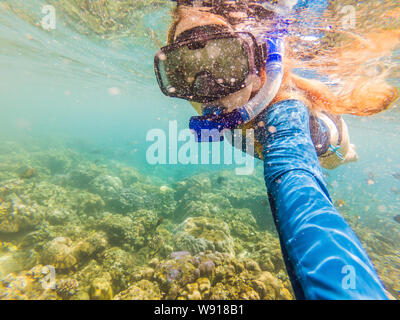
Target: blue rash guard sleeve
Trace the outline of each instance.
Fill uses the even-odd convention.
[[[257,121],[263,121],[265,125],[255,131],[257,140],[263,144],[264,174],[276,226],[279,234],[282,250],[286,265],[297,299],[388,299],[386,292],[370,260],[357,237],[345,220],[334,207],[326,187],[316,152],[310,136],[308,108],[301,102],[296,100],[288,100],[275,104],[267,109],[259,116]]]

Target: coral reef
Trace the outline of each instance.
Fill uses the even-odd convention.
[[[194,254],[208,250],[220,252],[226,252],[234,256],[234,243],[232,238],[230,235],[229,225],[223,221],[217,219],[202,217],[187,218],[177,229],[176,236],[174,240],[176,250],[186,250]]]
[[[64,300],[68,300],[77,293],[77,291],[79,286],[79,282],[74,279],[71,279],[67,278],[65,279],[60,279],[60,280],[56,282],[55,289],[57,294],[60,298]]]
[[[114,161],[100,164],[89,161],[78,152],[51,147],[48,152],[38,149],[28,152],[9,142],[0,149],[0,256],[0,299],[55,299],[74,300],[97,299],[103,300],[154,299],[293,299],[294,296],[282,256],[279,241],[267,202],[264,183],[261,178],[237,176],[228,171],[215,174],[199,174],[171,184],[140,174],[138,170]],[[397,224],[391,219],[379,230],[373,230],[360,222],[346,204],[339,208],[361,239],[389,292],[398,300],[400,286],[399,277],[400,267],[399,252],[396,246],[400,241]],[[34,167],[36,173],[24,175],[20,173]],[[21,150],[11,157],[9,150]],[[48,270],[53,270],[55,279],[51,279]]]
[[[113,209],[118,208],[119,204],[120,193],[121,193],[123,186],[122,181],[118,177],[114,177],[109,175],[100,175],[90,181],[89,186],[89,191],[90,191],[101,196],[109,208]]]
[[[24,166],[18,170],[19,172],[18,174],[21,179],[29,179],[37,175],[37,169],[35,168]]]
[[[48,243],[43,250],[41,254],[41,260],[44,265],[51,265],[55,267],[59,271],[63,271],[72,269],[77,264],[77,260],[73,254],[73,250],[71,246],[72,242],[71,239],[64,237],[57,237]]]
[[[69,184],[76,187],[81,188],[84,186],[86,187],[90,184],[91,184],[93,180],[97,178],[102,172],[101,168],[93,164],[89,164],[85,165],[84,164],[80,164],[77,166],[72,168],[72,170],[66,172],[68,181]]]
[[[90,288],[89,294],[91,299],[94,300],[111,300],[113,297],[113,293],[111,283],[111,278],[108,274],[104,274],[107,275],[101,278],[95,278],[92,282]]]
[[[11,273],[0,280],[0,299],[15,300],[55,300],[60,299],[55,290],[50,286],[46,287],[46,274],[44,266],[38,265],[30,270],[19,275]]]
[[[153,283],[144,279],[137,282],[126,290],[121,292],[113,298],[116,300],[161,300],[162,296],[158,287],[156,283]]]
[[[113,288],[114,288],[114,292],[119,292],[127,288],[132,280],[134,272],[135,260],[133,255],[117,247],[113,247],[103,252],[99,260],[103,268],[108,271],[110,275]]]
[[[133,212],[126,215],[112,214],[108,213],[102,220],[98,221],[97,226],[98,230],[102,230],[106,233],[111,244],[114,245],[120,246],[128,250],[137,250],[144,246],[147,240],[149,240],[147,236],[154,230],[158,220],[157,214],[149,210],[138,210],[140,211]]]
[[[160,291],[163,299],[188,299],[192,300],[209,299],[293,299],[289,282],[284,282],[269,272],[261,270],[256,262],[250,259],[239,260],[226,253],[214,253],[207,251],[194,256],[186,252],[171,255],[170,259],[159,261],[151,261],[152,270],[144,269],[136,275],[137,281],[118,299],[141,298],[149,298],[154,297],[154,293]],[[146,289],[139,284],[150,281],[154,284]]]
[[[0,205],[0,232],[7,233],[16,233],[24,229],[30,229],[35,227],[39,225],[43,219],[44,214],[40,207],[35,203],[30,204],[25,201],[21,198],[14,194],[10,194]]]

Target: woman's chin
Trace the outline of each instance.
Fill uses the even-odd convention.
[[[225,107],[228,112],[230,112],[247,103],[251,96],[252,88],[251,86],[249,87],[243,88],[243,89],[219,100],[219,103],[224,107]]]

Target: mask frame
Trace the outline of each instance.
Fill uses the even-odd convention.
[[[186,31],[178,37],[176,42],[162,48],[157,53],[154,58],[154,68],[158,84],[164,95],[196,102],[205,103],[217,100],[228,95],[238,91],[246,86],[246,80],[250,74],[259,74],[261,67],[264,63],[265,49],[263,46],[259,46],[254,36],[248,32],[236,32],[220,31],[211,25],[206,28],[204,26],[196,27]],[[200,92],[195,86],[195,81],[191,83],[181,79],[183,86],[168,86],[172,82],[168,80],[167,70],[163,70],[165,60],[179,50],[186,47],[193,47],[196,51],[196,46],[202,43],[210,41],[217,41],[220,39],[229,39],[240,40],[246,53],[246,59],[248,63],[248,72],[241,81],[234,85],[227,85],[218,81],[208,70],[199,70],[195,77],[198,75],[206,75],[207,79],[211,88],[207,88],[209,92]],[[174,70],[171,75],[176,71]]]

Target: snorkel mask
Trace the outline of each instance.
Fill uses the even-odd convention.
[[[262,47],[258,45],[256,40],[252,34],[247,32],[230,32],[224,27],[217,25],[207,25],[193,28],[180,34],[174,43],[160,49],[154,60],[154,64],[156,75],[160,88],[165,95],[184,99],[190,101],[205,103],[217,100],[246,87],[251,75],[258,74],[262,66]]]

